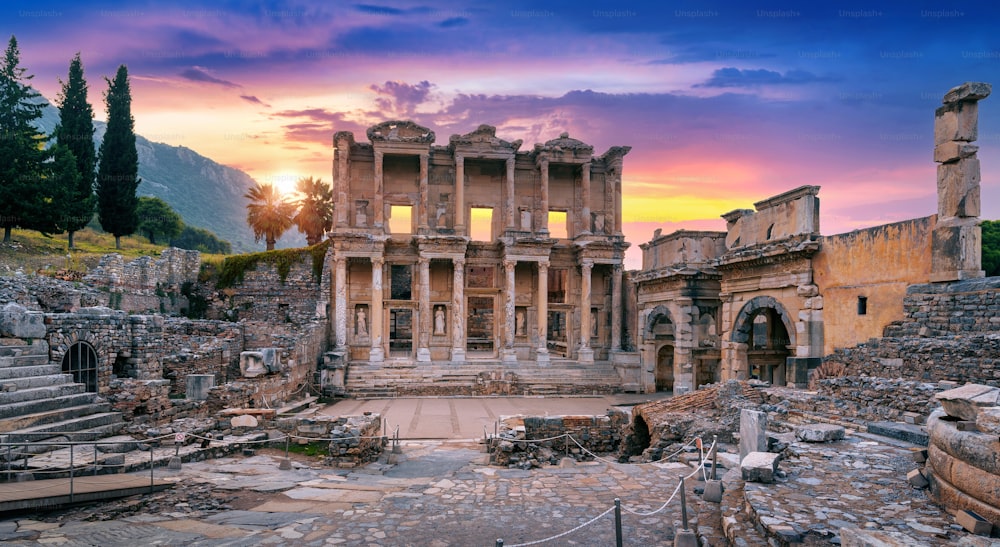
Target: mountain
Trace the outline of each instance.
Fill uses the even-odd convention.
[[[208,230],[232,244],[233,252],[250,252],[263,250],[263,243],[254,243],[253,234],[246,222],[246,205],[248,201],[243,196],[256,182],[245,172],[218,163],[188,148],[153,142],[137,134],[136,144],[139,160],[138,172],[141,182],[137,190],[137,195],[158,197],[167,202],[183,219],[186,224]],[[43,110],[43,116],[35,123],[39,130],[51,135],[59,120],[58,108],[48,103]],[[279,238],[278,247],[305,246],[305,237],[293,228]],[[106,128],[105,122],[95,120],[94,145],[98,150]]]

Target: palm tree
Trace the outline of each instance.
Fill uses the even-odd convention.
[[[254,232],[255,241],[259,242],[261,238],[265,239],[267,251],[273,250],[277,239],[293,225],[292,217],[295,212],[295,205],[286,201],[272,185],[259,183],[247,192],[244,196],[252,202],[248,206],[247,222]]]
[[[298,180],[296,184],[296,191],[303,196],[298,202],[299,209],[293,220],[298,227],[298,231],[305,234],[307,243],[311,246],[319,243],[332,224],[334,216],[333,191],[330,185],[312,177],[305,177]]]

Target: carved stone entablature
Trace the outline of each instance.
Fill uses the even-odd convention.
[[[682,265],[675,265],[667,267],[661,268],[654,270],[642,270],[632,274],[632,279],[636,282],[650,282],[658,280],[668,280],[681,278],[688,279],[714,279],[718,280],[721,276],[715,268],[689,267]]]
[[[384,255],[387,236],[375,235],[365,233],[336,232],[329,235],[334,247],[334,257],[380,256]]]
[[[467,251],[469,242],[467,238],[459,236],[416,236],[415,239],[420,256],[433,259],[449,259],[455,257],[464,257]]]
[[[629,153],[632,147],[630,146],[612,146],[599,158],[609,165],[617,163],[621,163],[625,155]]]
[[[729,270],[777,264],[802,259],[809,259],[819,251],[821,244],[814,236],[804,235],[794,238],[790,238],[770,244],[741,248],[735,248],[715,261],[713,265],[720,270]]]
[[[388,121],[377,124],[367,129],[367,138],[374,144],[375,142],[396,143],[411,143],[432,144],[435,140],[435,135],[433,131],[408,120],[400,121]]]
[[[337,147],[338,143],[343,142],[347,143],[348,147],[351,147],[355,145],[355,141],[353,132],[347,131],[339,131],[333,134],[333,139],[334,147]]]
[[[539,260],[548,261],[551,254],[552,246],[555,240],[545,239],[535,239],[512,241],[501,238],[500,240],[503,246],[502,255],[506,260],[537,261]]]
[[[587,163],[591,161],[593,154],[593,146],[576,139],[570,138],[568,133],[564,132],[559,138],[550,140],[544,144],[535,144],[534,151],[537,159],[546,159],[552,162],[561,163]]]
[[[496,127],[482,123],[475,131],[462,135],[452,135],[449,140],[451,149],[472,149],[472,151],[495,152],[505,153],[511,155],[515,154],[523,142],[522,140],[517,140],[509,142],[499,138],[496,135]]]
[[[590,237],[578,238],[574,240],[575,253],[577,262],[581,263],[585,260],[591,260],[597,263],[612,263],[621,262],[624,258],[624,252],[630,244],[624,243],[622,244],[609,238],[600,236],[588,236]]]
[[[821,186],[810,186],[802,186],[755,203],[754,207],[759,211],[777,206],[778,205],[791,202],[806,196],[810,196],[814,197],[818,195]]]

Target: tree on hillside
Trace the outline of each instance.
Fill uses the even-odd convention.
[[[137,206],[138,226],[138,232],[146,234],[151,244],[156,244],[156,235],[163,236],[163,240],[168,240],[180,234],[183,228],[182,218],[162,199],[155,197],[139,197]]]
[[[58,145],[66,147],[73,154],[79,177],[75,179],[75,186],[69,189],[68,199],[64,201],[61,207],[64,218],[61,223],[64,230],[68,232],[68,248],[74,250],[74,233],[86,226],[92,218],[96,201],[94,194],[94,183],[96,155],[93,143],[93,109],[88,100],[88,87],[83,75],[80,53],[77,53],[69,65],[68,80],[62,83],[62,88],[59,98],[60,122],[54,133]]]
[[[990,221],[988,220],[981,223],[982,237],[982,264],[987,276],[1000,276],[1000,220]]]
[[[303,196],[298,202],[298,211],[293,219],[298,228],[298,232],[306,234],[307,244],[311,246],[321,242],[325,234],[331,227],[334,215],[333,192],[330,185],[312,177],[305,177],[298,180],[296,184],[296,190]]]
[[[0,224],[4,229],[4,243],[10,242],[12,227],[29,225],[28,216],[48,153],[44,149],[44,136],[37,131],[32,122],[41,117],[43,102],[40,95],[27,85],[33,76],[25,74],[26,69],[20,66],[20,54],[16,38],[11,36],[0,65],[0,197]]]
[[[252,202],[247,205],[248,212],[247,221],[254,233],[255,241],[259,242],[261,238],[265,239],[267,250],[273,250],[277,239],[293,225],[293,217],[295,210],[294,204],[285,201],[280,192],[272,185],[259,183],[247,192],[244,196]]]
[[[136,190],[140,182],[138,175],[138,157],[135,144],[134,120],[131,114],[131,98],[126,65],[120,65],[113,80],[107,80],[109,88],[105,96],[108,115],[107,129],[100,147],[97,183],[98,212],[101,225],[104,230],[114,235],[116,249],[121,249],[120,237],[134,233],[138,226]]]
[[[232,251],[230,243],[220,239],[210,231],[203,229],[185,225],[181,233],[170,240],[170,245],[182,249],[197,250],[204,253],[221,254],[230,254]]]
[[[46,163],[32,193],[26,209],[27,223],[22,226],[39,231],[44,235],[64,233],[67,227],[64,205],[72,199],[73,190],[79,186],[80,175],[73,152],[67,146],[55,145],[51,151],[53,160]]]

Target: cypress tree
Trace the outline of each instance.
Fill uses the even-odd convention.
[[[51,150],[52,161],[46,162],[39,178],[32,191],[30,201],[26,210],[30,222],[22,227],[34,229],[45,235],[61,233],[65,231],[67,218],[63,207],[71,200],[74,189],[78,187],[80,176],[74,154],[68,147],[56,144]]]
[[[75,180],[75,186],[67,189],[67,199],[62,205],[63,218],[60,223],[63,229],[68,232],[68,249],[74,249],[74,233],[86,226],[93,216],[96,199],[94,195],[94,182],[96,155],[93,140],[94,131],[92,106],[88,101],[88,87],[84,77],[79,51],[70,63],[67,82],[62,82],[62,89],[59,100],[60,124],[56,127],[55,134],[58,145],[67,147],[75,158],[76,169],[80,176],[74,179],[66,175],[65,181]]]
[[[33,125],[34,121],[41,117],[44,101],[40,100],[41,96],[27,85],[33,76],[25,74],[26,69],[20,66],[20,54],[16,38],[11,36],[0,65],[0,197],[0,224],[4,229],[4,243],[10,242],[12,227],[30,225],[29,215],[47,154],[44,150],[44,138]]]
[[[107,129],[100,146],[97,191],[99,221],[104,230],[114,235],[117,249],[121,249],[120,237],[135,232],[138,226],[137,206],[138,202],[136,191],[140,181],[138,177],[138,157],[135,145],[134,120],[131,114],[131,98],[126,65],[120,65],[113,80],[107,80],[109,88],[105,96],[108,115]]]

